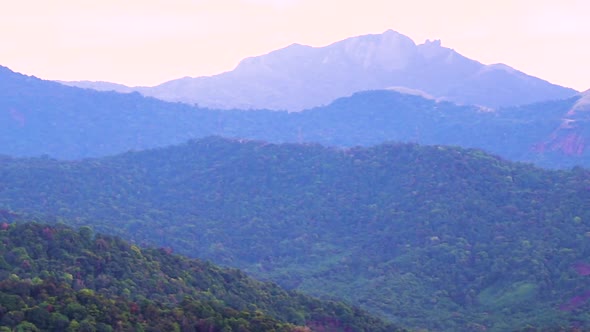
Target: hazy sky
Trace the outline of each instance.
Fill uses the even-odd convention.
[[[348,37],[393,29],[422,44],[426,39],[441,39],[443,45],[471,58],[487,64],[502,62],[528,73],[558,84],[581,90],[590,89],[590,1],[585,0],[283,0],[12,0],[0,0],[0,64],[19,72],[47,79],[78,80],[101,80],[133,85],[155,85],[165,81],[185,76],[210,75],[233,69],[242,58],[266,53],[293,43],[322,46]]]

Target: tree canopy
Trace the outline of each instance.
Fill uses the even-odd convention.
[[[141,248],[117,238],[93,233],[88,226],[75,230],[63,225],[49,226],[45,224],[18,222],[0,225],[0,315],[0,325],[19,331],[260,331],[302,332],[329,329],[363,331],[393,331],[399,329],[356,309],[336,302],[323,302],[298,293],[287,292],[273,284],[257,282],[238,270],[222,269],[211,264],[173,254],[168,248]]]
[[[140,246],[149,244],[169,248],[186,255],[245,270],[256,277],[325,298],[343,300],[410,328],[472,330],[472,324],[500,331],[531,326],[550,327],[574,324],[589,325],[585,300],[568,307],[569,300],[585,293],[588,280],[573,267],[586,262],[590,248],[590,172],[580,168],[564,171],[543,170],[527,164],[512,163],[478,150],[410,144],[385,144],[370,148],[335,149],[316,145],[276,144],[209,138],[173,147],[74,162],[63,162],[50,159],[0,159],[0,209],[40,216],[45,220],[92,227],[97,231],[124,236]]]

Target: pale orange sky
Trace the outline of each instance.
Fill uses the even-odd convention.
[[[210,75],[233,69],[242,58],[266,53],[293,43],[322,46],[348,37],[393,29],[411,38],[418,44],[428,39],[441,39],[443,45],[471,58],[487,64],[502,62],[530,74],[558,84],[581,90],[590,89],[590,1],[583,0],[361,0],[124,0],[0,0],[2,4],[0,15],[0,64],[16,71],[46,79],[75,80],[100,80],[132,85],[154,85],[179,77]]]

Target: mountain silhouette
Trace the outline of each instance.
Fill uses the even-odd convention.
[[[313,47],[296,44],[259,56],[243,59],[234,70],[208,77],[186,77],[170,81],[154,87],[138,87],[134,89],[144,95],[170,101],[178,101],[212,108],[231,109],[264,109],[297,111],[328,104],[337,98],[347,96],[359,91],[401,87],[422,91],[432,96],[462,104],[473,104],[495,108],[502,106],[512,106],[570,97],[576,94],[574,90],[562,87],[528,75],[503,64],[485,65],[463,56],[454,50],[443,46],[439,40],[430,41],[417,45],[410,38],[392,30],[382,33],[349,38],[324,47]],[[88,82],[70,82],[74,85],[127,92],[130,88],[97,82],[94,86]]]

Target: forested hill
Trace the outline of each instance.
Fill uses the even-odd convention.
[[[590,288],[587,278],[577,273],[574,267],[586,263],[590,253],[590,172],[579,168],[568,171],[547,171],[529,165],[508,162],[480,151],[450,147],[407,144],[385,144],[370,148],[334,149],[315,145],[273,144],[208,138],[178,146],[85,161],[63,162],[47,159],[0,159],[0,209],[54,216],[76,225],[90,225],[99,231],[119,234],[136,242],[174,248],[177,252],[246,270],[250,273],[311,294],[345,300],[410,327],[453,330],[484,329],[502,331],[530,326],[548,327],[578,325],[590,327],[589,305],[578,297]],[[572,305],[567,301],[578,296]]]
[[[130,151],[167,146],[212,135],[235,138],[263,140],[276,143],[289,142],[312,142],[333,146],[368,146],[390,141],[453,145],[471,148],[479,148],[511,160],[534,162],[541,166],[568,168],[577,165],[590,165],[590,150],[585,147],[590,139],[589,122],[583,109],[571,112],[579,97],[493,111],[473,106],[463,106],[390,91],[368,91],[340,99],[329,105],[297,113],[265,111],[217,111],[143,97],[137,93],[125,94],[88,90],[66,86],[15,73],[0,66],[0,154],[15,156],[48,156],[61,159],[77,159],[106,156]]]
[[[323,302],[297,293],[287,292],[272,284],[256,282],[237,270],[222,269],[211,264],[185,258],[171,253],[171,249],[140,248],[115,237],[93,234],[89,228],[82,228],[77,231],[62,225],[54,226],[34,223],[0,224],[0,325],[18,331],[259,331],[304,332],[334,330],[353,331],[394,331],[398,329],[351,307],[333,302]]]

